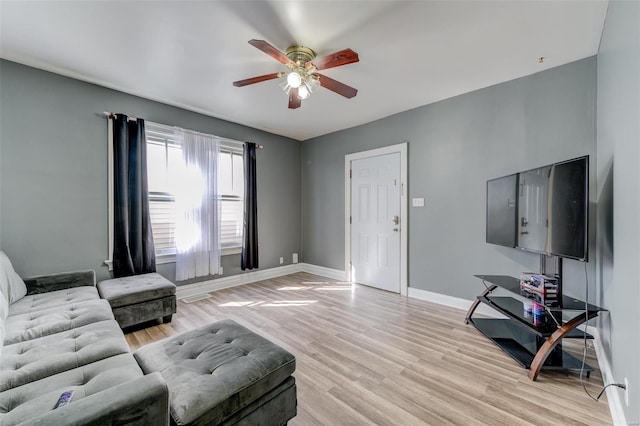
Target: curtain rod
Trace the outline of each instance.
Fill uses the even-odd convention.
[[[243,144],[244,142],[231,139],[218,136],[214,135],[209,135],[223,140],[223,141],[240,144]],[[103,113],[106,117],[110,119],[115,118],[116,113],[104,111]],[[128,116],[128,120],[131,121],[135,121],[138,119],[135,117]],[[169,128],[178,127],[176,126],[169,126],[164,124],[158,123],[153,123],[155,124],[159,124],[163,126],[165,126]],[[256,147],[260,149],[263,149],[263,145],[257,144],[256,143]],[[198,133],[202,133],[200,132],[192,131],[193,132]],[[186,131],[191,131],[191,130],[186,129],[188,130]]]

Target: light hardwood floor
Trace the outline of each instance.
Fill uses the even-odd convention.
[[[464,325],[465,312],[367,287],[342,283],[306,273],[299,273],[211,293],[209,298],[191,303],[180,302],[172,323],[152,326],[125,334],[132,351],[148,343],[222,319],[231,318],[278,344],[295,355],[297,360],[298,414],[289,425],[350,425],[371,424],[390,425],[457,424],[461,425],[578,424],[600,425],[612,423],[605,396],[597,403],[586,396],[576,375],[542,372],[537,382],[529,381],[525,370],[470,325]],[[603,382],[596,370],[586,382],[592,394],[597,393]],[[582,357],[582,341],[574,341],[564,344],[575,356]],[[598,366],[590,342],[587,363]]]

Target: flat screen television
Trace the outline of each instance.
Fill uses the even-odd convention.
[[[489,243],[518,248],[537,253],[584,261],[588,261],[588,228],[589,156],[582,157],[537,168],[490,180],[487,182],[486,227],[486,241]]]
[[[487,183],[486,242],[509,247],[516,247],[516,237],[517,197],[518,173],[490,180]]]

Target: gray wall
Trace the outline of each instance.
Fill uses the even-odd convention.
[[[264,145],[264,149],[258,151],[258,190],[260,250],[260,265],[262,269],[279,266],[279,256],[285,257],[285,264],[291,263],[291,253],[301,252],[300,143],[290,139],[50,73],[3,60],[0,64],[0,226],[2,230],[0,248],[8,254],[19,274],[29,275],[81,268],[95,269],[100,280],[109,276],[107,268],[101,265],[108,255],[107,226],[107,122],[101,111],[120,112],[152,121],[210,133],[239,140],[250,140]],[[241,273],[239,255],[223,257],[225,275]],[[174,264],[158,265],[158,271],[171,279],[175,278]]]
[[[640,363],[638,359],[640,351],[640,228],[640,174],[638,167],[640,160],[640,3],[631,1],[611,1],[609,6],[598,58],[597,146],[598,204],[598,302],[610,309],[609,315],[603,316],[599,324],[604,343],[611,361],[614,380],[619,383],[628,377],[630,406],[625,408],[626,421],[630,424],[638,424],[640,420]]]
[[[426,207],[409,209],[409,286],[473,300],[482,287],[472,274],[515,274],[527,270],[538,270],[539,259],[537,255],[485,243],[485,186],[488,179],[578,156],[595,154],[596,58],[592,57],[539,73],[408,111],[357,127],[303,142],[302,158],[303,202],[303,249],[305,262],[344,271],[344,155],[407,141],[409,148],[409,198],[424,196]],[[565,261],[566,293],[584,295],[584,271],[582,262]],[[594,261],[588,264],[590,277],[594,278]],[[590,197],[595,200],[595,184]],[[590,235],[595,236],[595,220]],[[595,255],[594,243],[590,251]]]

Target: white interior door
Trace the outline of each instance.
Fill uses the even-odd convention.
[[[351,249],[352,279],[359,283],[398,293],[400,293],[400,227],[404,224],[400,224],[400,188],[401,182],[400,175],[401,157],[399,152],[371,157],[351,161]]]

